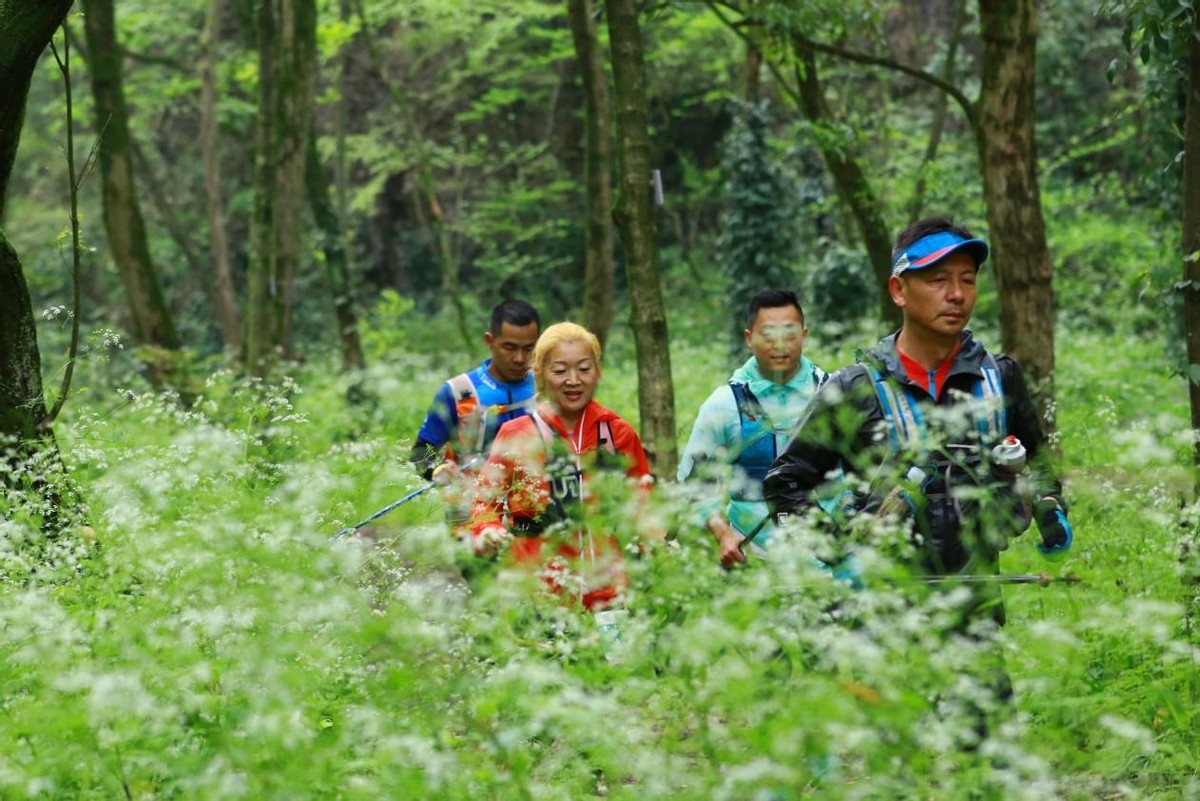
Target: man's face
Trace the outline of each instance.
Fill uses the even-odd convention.
[[[510,383],[518,383],[524,380],[531,367],[533,353],[540,330],[535,322],[520,327],[504,321],[498,333],[494,334],[490,331],[485,332],[484,339],[493,359],[490,369],[494,376],[502,381]]]
[[[889,280],[889,288],[893,300],[903,311],[904,327],[916,334],[937,339],[956,339],[969,322],[977,297],[977,279],[978,267],[971,255],[957,251],[933,266],[917,270],[911,270]]]
[[[808,332],[800,312],[794,305],[777,307],[759,308],[752,328],[744,331],[746,341],[756,359],[760,373],[765,377],[779,383],[785,383],[797,373]]]

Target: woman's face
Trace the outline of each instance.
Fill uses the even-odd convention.
[[[560,343],[549,351],[545,360],[544,384],[546,397],[557,409],[561,416],[572,419],[578,416],[593,398],[600,376],[600,369],[588,344],[580,341]]]

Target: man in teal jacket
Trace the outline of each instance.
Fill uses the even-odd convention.
[[[802,308],[794,291],[770,289],[757,293],[750,301],[745,339],[754,355],[733,373],[728,383],[717,388],[701,406],[676,476],[680,482],[703,480],[703,497],[697,500],[695,524],[708,530],[717,540],[722,565],[728,567],[745,561],[746,540],[751,539],[756,547],[767,547],[775,534],[762,493],[762,479],[778,455],[785,449],[793,431],[817,388],[826,380],[826,373],[802,355],[808,334]]]

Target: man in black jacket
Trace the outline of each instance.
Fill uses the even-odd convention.
[[[1033,517],[1042,535],[1041,552],[1052,560],[1065,555],[1072,545],[1072,530],[1035,407],[1018,364],[1004,354],[993,356],[966,330],[977,296],[977,276],[988,254],[987,244],[945,218],[929,218],[910,225],[898,236],[889,288],[894,303],[902,309],[903,327],[860,356],[858,364],[838,370],[816,396],[792,442],[772,466],[764,480],[764,494],[775,515],[784,516],[813,508],[832,478],[858,480],[859,492],[844,492],[846,513],[889,513],[911,522],[918,571],[938,575],[992,573],[1009,537],[1021,533]],[[1011,436],[1018,439],[1030,470],[994,465],[992,449]],[[1004,616],[994,593],[993,613],[1000,623]]]

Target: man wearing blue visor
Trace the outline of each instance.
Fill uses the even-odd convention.
[[[913,548],[899,549],[917,573],[934,576],[983,575],[997,572],[999,553],[1035,519],[1043,541],[1037,547],[1049,560],[1063,557],[1072,545],[1072,529],[1036,409],[1018,364],[1003,354],[991,355],[967,329],[978,294],[977,279],[988,254],[987,244],[947,218],[922,219],[906,228],[897,238],[888,290],[902,313],[902,328],[861,354],[857,364],[837,370],[813,400],[798,432],[764,478],[764,494],[775,515],[803,512],[840,491],[844,500],[836,525],[835,547],[825,556],[834,562],[855,550],[843,537],[854,514],[891,515],[910,533]],[[1004,616],[997,587],[977,592],[965,618],[984,611],[1001,624]]]

